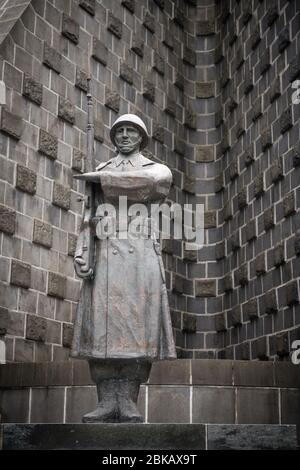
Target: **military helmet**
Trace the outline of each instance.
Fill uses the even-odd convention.
[[[124,114],[119,117],[114,123],[110,131],[110,137],[113,144],[116,145],[115,142],[115,135],[117,128],[121,126],[126,124],[135,127],[141,132],[142,138],[140,148],[143,149],[147,146],[148,140],[149,138],[146,126],[145,125],[141,118],[140,119],[137,115],[131,114]]]

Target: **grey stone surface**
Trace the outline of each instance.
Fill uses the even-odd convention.
[[[206,360],[196,361],[198,360],[192,360],[192,383],[195,385],[232,385],[233,381],[233,362],[229,360],[216,361]]]
[[[138,56],[143,57],[144,53],[144,43],[143,41],[138,34],[133,34],[132,39],[132,46],[131,48]]]
[[[70,256],[74,256],[75,254],[76,245],[77,241],[77,235],[76,235],[72,233],[68,233],[68,255]]]
[[[16,177],[16,188],[20,190],[29,194],[34,195],[36,191],[36,185],[37,177],[36,173],[28,168],[18,164],[17,166]]]
[[[187,175],[185,175],[183,181],[183,191],[187,192],[191,194],[195,194],[195,187],[196,181],[195,177]]]
[[[257,47],[261,40],[260,26],[258,25],[253,32],[250,38],[251,42],[251,47],[253,50]]]
[[[216,211],[210,210],[212,211],[205,211],[204,216],[204,229],[213,228],[217,226],[217,222],[216,219],[217,215]]]
[[[195,283],[195,293],[196,297],[215,297],[216,295],[216,281],[214,280],[196,280]]]
[[[262,147],[263,151],[267,150],[268,148],[272,146],[273,141],[272,140],[272,136],[271,129],[267,128],[264,128],[261,132],[261,137]]]
[[[78,44],[79,40],[79,24],[71,17],[70,17],[64,13],[63,12],[62,21],[62,34],[75,44]]]
[[[193,49],[186,46],[184,46],[183,53],[183,61],[189,65],[194,66],[196,65],[196,53]]]
[[[266,293],[264,297],[265,301],[265,312],[268,313],[272,313],[277,311],[278,309],[278,303],[275,289],[272,289]]]
[[[185,108],[184,113],[184,125],[190,129],[195,130],[196,130],[197,126],[197,116],[196,114],[191,107],[190,108],[189,106]]]
[[[144,80],[143,83],[143,96],[148,100],[152,102],[156,101],[155,100],[155,88],[154,84],[150,81],[148,80]]]
[[[60,183],[54,182],[53,189],[53,204],[65,210],[69,210],[71,201],[71,192],[70,188],[66,187]]]
[[[209,162],[214,161],[214,147],[212,146],[197,146],[196,151],[196,161],[200,163],[201,162]]]
[[[144,17],[144,19],[143,23],[146,28],[152,33],[156,32],[155,31],[155,17],[148,11],[146,11]]]
[[[289,65],[288,72],[289,81],[291,82],[297,78],[299,76],[300,72],[300,53],[298,53],[291,61]]]
[[[75,123],[75,110],[74,106],[71,102],[70,100],[60,97],[59,99],[58,114],[59,117],[72,125]]]
[[[153,57],[153,69],[157,71],[160,75],[164,76],[165,72],[165,61],[162,56],[161,57],[158,53],[154,52]]]
[[[78,67],[76,67],[76,71],[75,86],[76,86],[85,92],[87,92],[87,73]]]
[[[211,81],[212,82],[196,82],[196,97],[199,98],[210,98],[214,96],[215,94],[215,82]]]
[[[4,205],[0,204],[0,231],[1,231],[10,235],[14,234],[16,226],[16,214],[14,210]]]
[[[58,139],[54,136],[42,129],[40,129],[39,138],[39,152],[53,159],[57,159],[58,145]]]
[[[104,142],[104,127],[103,122],[97,119],[95,119],[94,122],[94,139],[101,143]]]
[[[66,285],[66,277],[60,274],[53,272],[49,272],[48,275],[48,280],[47,295],[52,296],[63,299],[65,297]]]
[[[85,154],[79,150],[74,148],[73,150],[72,163],[72,169],[82,172],[84,171],[85,158]]]
[[[215,315],[215,327],[217,332],[227,331],[226,330],[226,317],[224,313],[220,313],[220,314]]]
[[[286,286],[286,293],[287,301],[287,305],[291,306],[292,305],[299,303],[299,289],[298,285],[297,280],[296,280],[289,282]]]
[[[205,427],[201,424],[146,424],[123,424],[70,424],[66,425],[56,424],[43,425],[39,424],[31,425],[3,425],[3,449],[33,449],[37,450],[68,449],[104,450],[109,449],[113,450],[122,449],[157,449],[166,450],[187,449],[200,450],[205,448]]]
[[[47,389],[37,388],[33,389],[32,394],[32,398],[31,419],[32,423],[60,423],[63,421],[64,405],[64,389],[61,387],[50,387]],[[47,403],[47,406],[44,405]]]
[[[275,424],[279,422],[279,399],[277,390],[273,389],[262,389],[240,388],[237,392],[237,420],[238,424]]]
[[[16,260],[12,260],[11,265],[11,272],[10,283],[16,286],[22,287],[25,288],[29,288],[31,285],[31,268],[30,264],[26,263]]]
[[[108,89],[106,89],[105,92],[105,106],[106,106],[111,109],[117,113],[119,112],[120,102],[120,95],[117,93]]]
[[[34,219],[33,237],[32,241],[37,244],[41,245],[45,247],[50,248],[52,247],[53,235],[53,233],[52,226],[40,220],[36,219]]]
[[[165,0],[154,0],[156,4],[157,4],[159,8],[163,9],[165,5]]]
[[[248,275],[248,268],[247,263],[246,263],[242,265],[234,272],[235,284],[235,285],[239,284],[242,286],[247,285],[249,280]]]
[[[134,13],[135,9],[135,0],[122,0],[122,3],[120,3],[132,13]]]
[[[197,22],[196,30],[198,36],[206,36],[210,35],[215,34],[215,25],[213,20],[201,20]]]
[[[190,382],[190,372],[191,364],[190,360],[181,359],[176,361],[162,361],[154,363],[151,369],[149,380],[149,384],[153,385],[158,384],[175,385],[182,384],[188,385]]]
[[[227,315],[228,321],[227,319],[228,328],[230,328],[232,326],[236,327],[241,325],[242,323],[241,306],[239,305],[232,308],[228,313],[228,317]]]
[[[189,414],[189,400],[190,392],[188,386],[167,386],[163,388],[153,385],[148,387],[148,421],[151,423],[169,423],[174,422],[174,418],[175,414],[177,423],[189,423],[190,419]]]
[[[270,362],[239,361],[233,361],[233,381],[234,385],[240,386],[257,387],[272,387],[274,384],[274,364]]]
[[[268,26],[270,26],[275,22],[279,15],[277,2],[273,0],[271,0],[268,6],[267,13],[267,22]]]
[[[44,42],[43,57],[43,63],[56,72],[59,73],[61,72],[61,55],[58,51],[47,44],[47,42]]]
[[[23,95],[25,96],[32,101],[39,105],[43,104],[42,103],[43,93],[43,85],[35,80],[31,77],[25,74],[23,78]]]
[[[292,110],[289,108],[288,108],[281,114],[280,119],[280,132],[283,134],[293,127],[293,121]]]
[[[270,208],[266,209],[263,215],[264,219],[264,227],[266,231],[270,229],[274,226],[275,222],[274,215],[274,208],[272,205]]]
[[[235,400],[234,389],[230,388],[212,388],[201,386],[202,387],[194,386],[193,389],[193,422],[198,423],[231,423],[234,421],[235,409]]]
[[[176,113],[176,103],[173,99],[168,96],[166,96],[165,103],[164,111],[168,114],[174,117],[175,117]]]
[[[1,113],[0,130],[5,133],[17,140],[21,138],[23,130],[24,127],[23,122],[21,117],[14,114],[9,111],[3,106],[1,106]]]
[[[107,25],[108,31],[109,31],[119,39],[121,39],[122,35],[122,24],[121,20],[114,15],[113,15],[112,11],[109,11],[108,14],[108,21]]]
[[[243,317],[244,321],[252,320],[258,318],[259,314],[258,315],[258,310],[257,299],[249,299],[242,307],[243,313]]]
[[[254,179],[254,194],[256,198],[260,197],[264,192],[265,190],[265,186],[264,173],[260,174]]]
[[[244,188],[238,193],[238,205],[239,209],[242,209],[247,206],[247,190],[248,189]]]
[[[120,77],[128,83],[132,85],[133,83],[133,70],[126,62],[122,62],[120,65]]]
[[[184,313],[182,319],[182,331],[186,333],[195,333],[197,329],[197,324],[196,326],[197,321],[197,317],[194,315]]]
[[[72,345],[73,333],[73,325],[71,324],[63,323],[62,342],[64,347],[68,347],[69,349]]]
[[[164,142],[164,127],[159,125],[160,124],[154,124],[153,129],[153,133],[152,135],[153,139],[154,139],[163,144]]]
[[[283,204],[284,216],[287,217],[294,213],[296,209],[295,196],[294,192],[290,192],[285,196],[283,200]]]
[[[95,0],[79,0],[79,5],[85,10],[92,15],[96,14],[95,13]]]
[[[93,58],[105,66],[107,65],[108,57],[108,49],[101,41],[94,37],[93,39],[93,43],[92,56]]]
[[[46,332],[47,324],[46,319],[35,315],[27,315],[26,326],[26,337],[27,339],[36,341],[41,342],[45,342],[46,338]]]
[[[282,450],[295,450],[297,446],[296,437],[296,430],[295,426],[263,425],[214,425],[208,426],[208,450]]]

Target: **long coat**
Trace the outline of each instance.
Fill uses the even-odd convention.
[[[133,238],[129,235],[125,238],[114,238],[109,236],[102,239],[95,237],[95,259],[94,280],[83,280],[75,323],[72,350],[72,356],[89,359],[104,358],[136,358],[149,360],[176,359],[176,354],[171,323],[160,244],[156,241],[155,234],[150,230],[147,237]],[[149,206],[151,202],[162,202],[168,194],[172,178],[171,172],[166,166],[153,162],[139,154],[125,161],[119,156],[98,167],[102,198],[106,202],[113,203],[118,212],[118,196],[127,196],[129,203],[143,203]],[[75,257],[82,254],[82,241],[79,235]]]

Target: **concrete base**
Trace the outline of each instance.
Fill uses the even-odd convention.
[[[292,425],[218,425],[196,424],[125,424],[5,424],[1,426],[2,434],[2,450],[59,450],[68,449],[77,450],[180,450],[194,450],[251,449],[269,450],[297,449],[296,434],[296,426]]]

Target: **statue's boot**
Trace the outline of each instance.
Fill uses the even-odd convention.
[[[114,422],[118,421],[118,398],[116,392],[116,381],[113,379],[108,379],[97,383],[97,387],[98,399],[99,401],[95,410],[88,413],[83,416],[82,422],[86,423],[109,422]]]
[[[119,422],[145,422],[137,407],[137,402],[140,384],[140,381],[124,379],[119,381],[118,393],[119,418]]]

